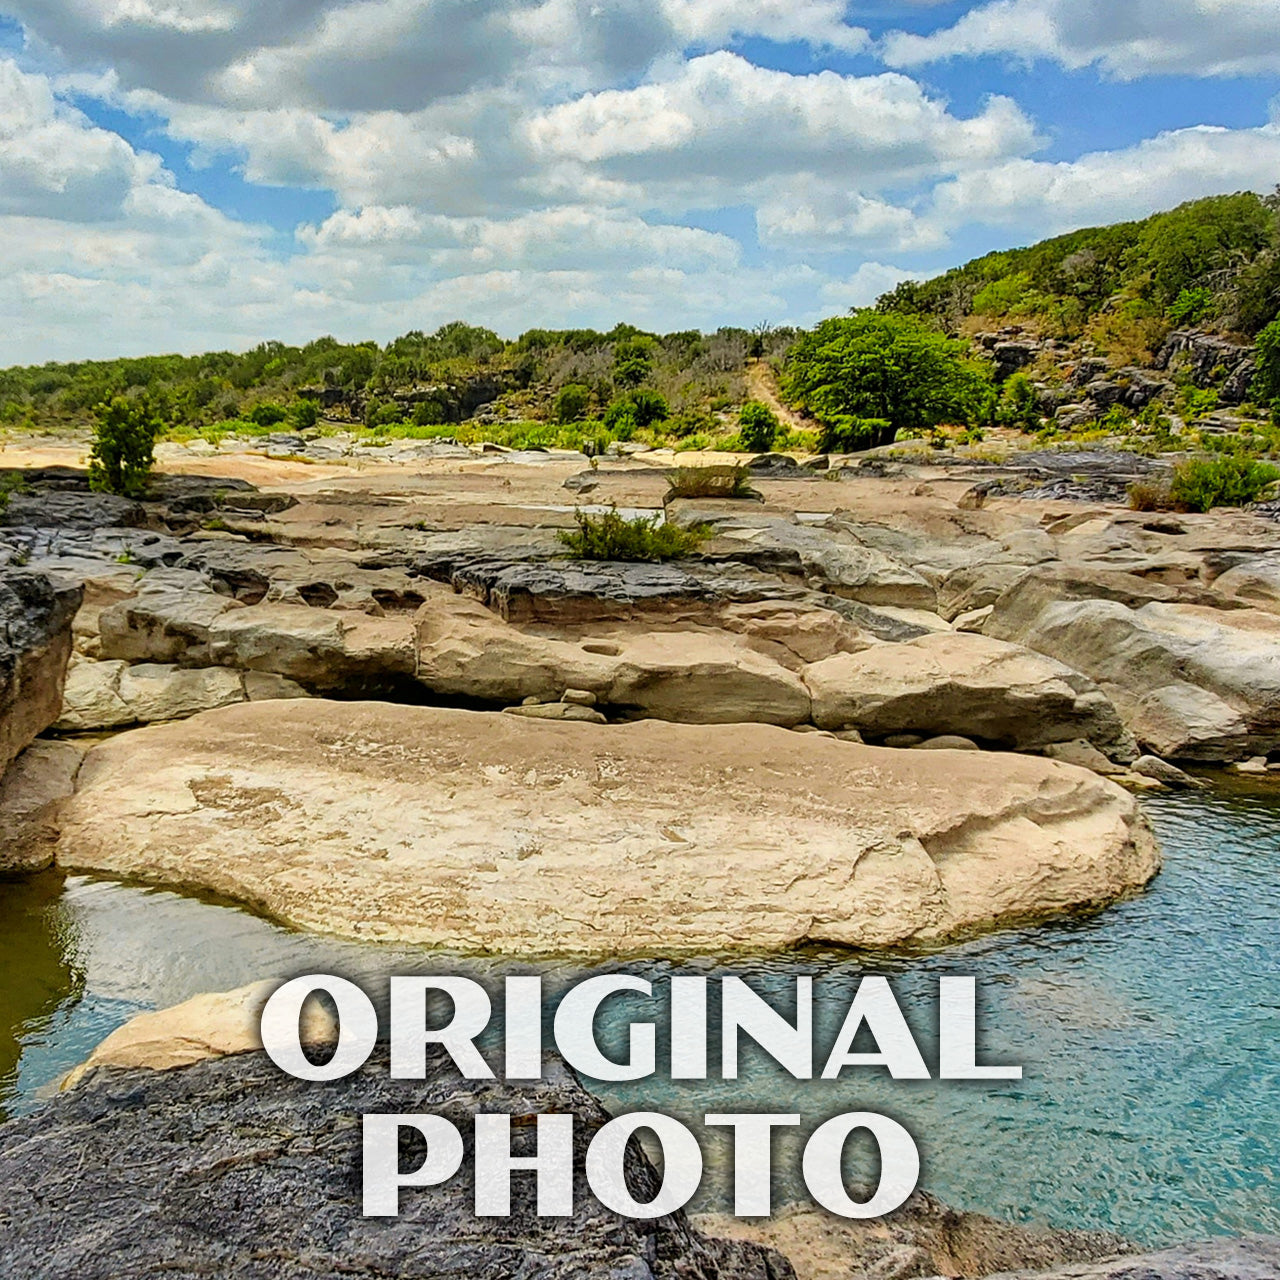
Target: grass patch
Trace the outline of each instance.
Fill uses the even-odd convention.
[[[685,527],[661,521],[658,516],[625,519],[615,509],[593,516],[579,509],[575,513],[576,529],[560,531],[558,538],[574,558],[582,560],[652,562],[683,558],[692,555],[711,534],[706,526]]]

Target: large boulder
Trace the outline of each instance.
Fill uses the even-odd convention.
[[[760,722],[790,726],[809,720],[809,692],[796,674],[737,634],[694,628],[676,631],[606,630],[571,640],[509,625],[477,601],[457,598],[425,604],[417,619],[417,681],[438,695],[494,702],[518,702],[526,697],[557,698],[568,688],[594,692],[598,702],[636,715],[693,723]]]
[[[959,734],[1024,750],[1084,738],[1109,754],[1133,753],[1115,707],[1095,683],[1067,666],[1025,648],[975,633],[938,633],[897,645],[879,645],[856,654],[840,654],[808,667],[804,676],[813,698],[813,719],[822,728],[855,727],[866,736],[881,737],[902,733]]]
[[[0,878],[26,875],[44,869],[54,861],[58,832],[56,817],[59,804],[72,794],[83,754],[81,748],[67,742],[38,740],[30,745],[0,778]]]
[[[1230,600],[1280,614],[1280,552],[1244,560],[1218,577],[1214,583],[1215,590]]]
[[[1200,606],[1152,602],[1133,609],[1113,600],[1063,601],[1028,610],[1024,601],[1001,599],[985,627],[986,634],[1003,636],[1067,663],[1092,678],[1114,702],[1129,729],[1150,752],[1164,758],[1217,761],[1247,758],[1280,749],[1280,616],[1252,609],[1219,610]]]
[[[330,1280],[341,1275],[392,1276],[421,1280],[446,1276],[648,1277],[657,1280],[790,1280],[794,1273],[782,1257],[756,1244],[704,1238],[681,1213],[651,1220],[624,1219],[596,1202],[581,1172],[587,1144],[609,1116],[560,1063],[550,1061],[543,1081],[500,1085],[463,1081],[444,1054],[433,1050],[424,1082],[391,1079],[386,1048],[379,1048],[364,1069],[340,1081],[316,1084],[284,1075],[262,1052],[208,1059],[176,1070],[99,1070],[84,1084],[49,1101],[37,1113],[0,1126],[0,1274],[31,1280],[102,1280],[162,1274],[175,1280],[201,1280],[212,1275],[248,1280]],[[509,1217],[477,1219],[474,1210],[473,1116],[482,1110],[528,1117],[547,1112],[574,1115],[575,1195],[570,1217],[538,1217],[534,1178],[514,1177]],[[398,1219],[368,1218],[361,1211],[361,1115],[420,1113],[441,1114],[458,1126],[468,1150],[458,1175],[439,1187],[402,1193]],[[623,1174],[638,1199],[652,1199],[660,1180],[637,1143],[629,1145]],[[511,1133],[517,1154],[533,1154],[536,1128],[516,1122]]]
[[[58,718],[62,702],[63,686],[72,649],[72,622],[82,598],[81,588],[57,584],[43,574],[17,570],[4,570],[0,572],[0,774],[43,731]]]
[[[361,938],[521,954],[611,954],[679,950],[783,947],[811,941],[870,947],[930,943],[1108,901],[1141,887],[1158,869],[1158,851],[1142,813],[1129,793],[1089,772],[1036,757],[883,750],[760,725],[580,724],[431,708],[312,701],[232,706],[177,723],[131,731],[94,747],[81,771],[79,792],[63,809],[59,861],[70,868],[203,888],[243,902],[293,925]]]
[[[61,732],[87,732],[182,718],[241,701],[305,696],[305,691],[295,683],[277,675],[220,668],[184,668],[169,664],[129,664],[120,661],[74,662],[69,669],[61,714],[54,728]]]

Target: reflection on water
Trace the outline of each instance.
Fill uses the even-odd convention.
[[[597,1090],[614,1107],[660,1109],[698,1119],[708,1110],[795,1110],[811,1125],[835,1112],[866,1109],[891,1113],[913,1130],[922,1148],[925,1186],[960,1206],[1067,1226],[1109,1227],[1150,1244],[1214,1232],[1280,1231],[1280,973],[1275,938],[1280,915],[1280,802],[1272,795],[1161,796],[1148,802],[1166,850],[1167,869],[1148,893],[1090,919],[990,937],[930,958],[861,962],[848,954],[787,956],[732,964],[628,964],[660,982],[674,972],[738,972],[782,1007],[798,973],[814,974],[820,1062],[862,973],[887,972],[931,1063],[937,977],[943,973],[976,973],[983,993],[982,1038],[986,1060],[1024,1064],[1021,1083],[891,1082],[872,1069],[848,1074],[840,1082],[796,1081],[748,1051],[738,1081],[678,1082],[655,1080]],[[48,878],[0,888],[0,1105],[24,1110],[110,1030],[138,1010],[172,1004],[198,991],[230,988],[266,976],[331,971],[383,987],[387,973],[426,968],[491,976],[500,966],[291,933],[240,911],[168,893],[87,880]],[[622,1002],[605,1016],[605,1033],[621,1045],[627,1016],[653,1016]],[[784,1142],[779,1144],[779,1190],[787,1199],[798,1195]],[[578,975],[566,965],[550,975],[553,990]]]

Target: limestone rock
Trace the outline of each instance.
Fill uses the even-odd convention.
[[[798,1280],[886,1280],[910,1276],[985,1276],[995,1268],[1018,1266],[1041,1267],[1117,1256],[1131,1249],[1121,1238],[1102,1232],[1068,1231],[1014,1224],[980,1214],[959,1211],[920,1191],[898,1210],[884,1219],[865,1221],[844,1220],[807,1205],[786,1206],[764,1222],[711,1214],[693,1219],[697,1227],[709,1234],[754,1242],[777,1250],[794,1266]]]
[[[915,732],[927,736],[958,734],[1029,750],[1054,742],[1083,738],[1110,752],[1123,749],[1124,731],[1114,706],[1093,682],[1064,665],[1016,645],[974,634],[940,633],[899,645],[882,645],[854,655],[840,655],[808,667],[804,676],[813,698],[813,720],[822,727],[837,728],[850,723],[873,737]]]
[[[1050,602],[1028,613],[1017,600],[1007,608],[1003,597],[986,627],[986,635],[1002,635],[1066,662],[1093,679],[1111,697],[1128,727],[1150,753],[1168,759],[1217,761],[1238,759],[1280,748],[1280,617],[1253,609],[1220,610],[1198,606],[1152,602],[1135,609],[1115,601],[1097,599]]]
[[[506,713],[537,719],[602,724],[607,723],[606,717],[589,706],[563,703],[541,703],[527,704],[506,708]]]
[[[1122,1257],[1104,1261],[1066,1265],[1050,1270],[1009,1270],[990,1276],[987,1280],[1273,1280],[1280,1272],[1280,1237],[1251,1235],[1240,1238],[1217,1238],[1204,1242],[1182,1245],[1156,1253]]]
[[[696,723],[758,722],[791,725],[809,720],[809,694],[799,677],[732,634],[705,629],[669,631],[619,631],[602,644],[601,638],[557,639],[512,626],[475,601],[456,599],[426,604],[417,617],[417,681],[438,694],[511,704],[530,696],[555,701],[567,687],[595,693],[598,705],[611,705],[641,716]]]
[[[1166,786],[1182,789],[1201,789],[1209,785],[1205,782],[1191,775],[1171,764],[1154,756],[1147,755],[1141,757],[1130,766],[1131,771],[1137,775],[1154,779]]]
[[[1088,769],[1106,776],[1112,776],[1126,772],[1125,766],[1116,764],[1091,744],[1083,739],[1078,739],[1073,741],[1049,744],[1041,752],[1048,758]]]
[[[597,954],[787,946],[807,941],[866,946],[933,942],[1111,900],[1145,884],[1160,861],[1147,822],[1128,793],[1088,772],[1034,757],[885,751],[759,725],[583,725],[432,708],[307,701],[235,706],[119,735],[89,752],[76,796],[63,807],[59,860],[66,867],[210,889],[295,925],[354,937],[527,954]]]
[[[57,805],[72,794],[84,752],[72,744],[38,739],[22,753],[0,779],[0,877],[29,874],[47,867],[54,861],[58,831],[55,820]]]
[[[169,1070],[212,1058],[263,1050],[259,1028],[263,1005],[282,981],[269,979],[227,992],[200,994],[172,1008],[136,1015],[97,1045],[87,1059],[66,1075],[60,1088],[72,1089],[98,1068]],[[298,1032],[303,1044],[323,1044],[337,1041],[338,1025],[323,1004],[313,999],[304,1004]]]
[[[977,751],[981,748],[970,739],[959,735],[942,735],[922,741],[915,749],[922,750],[946,750]]]
[[[1214,582],[1214,589],[1228,599],[1248,604],[1253,607],[1280,614],[1280,552],[1268,555],[1249,559],[1222,574]]]
[[[463,1081],[440,1053],[432,1051],[426,1081],[391,1080],[386,1048],[379,1048],[365,1069],[341,1081],[310,1084],[285,1075],[261,1053],[242,1053],[168,1071],[106,1070],[48,1102],[37,1113],[0,1126],[0,1274],[31,1280],[115,1280],[124,1275],[203,1280],[212,1275],[248,1280],[328,1280],[339,1275],[393,1276],[416,1280],[448,1276],[524,1276],[568,1280],[590,1275],[683,1280],[790,1280],[794,1273],[781,1257],[755,1244],[708,1239],[694,1230],[682,1213],[647,1221],[620,1218],[592,1198],[581,1171],[587,1144],[608,1116],[562,1065],[552,1061],[543,1081],[515,1084]],[[403,1192],[399,1219],[364,1218],[360,1201],[361,1115],[433,1112],[454,1121],[470,1147],[474,1113],[480,1111],[509,1113],[520,1119],[549,1111],[574,1115],[574,1211],[570,1217],[538,1217],[534,1179],[513,1178],[510,1217],[477,1220],[474,1211],[474,1159],[466,1154],[460,1174],[438,1188]],[[624,1176],[641,1201],[654,1197],[660,1179],[636,1143],[628,1146]],[[517,1155],[534,1152],[535,1125],[515,1123],[511,1130]]]
[[[25,570],[0,570],[0,774],[43,731],[57,719],[61,706],[64,682],[72,648],[72,622],[83,596],[80,588],[56,584],[45,575]]]
[[[164,569],[150,572],[139,584],[137,594],[101,610],[98,619],[102,659],[196,666],[213,664],[209,649],[210,628],[225,612],[241,607],[238,601],[214,591],[200,574],[190,570]]]

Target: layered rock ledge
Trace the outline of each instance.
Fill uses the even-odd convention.
[[[1038,757],[952,751],[894,752],[761,725],[585,724],[441,709],[308,700],[238,705],[119,735],[88,753],[75,795],[62,810],[59,859],[63,866],[219,893],[300,928],[473,951],[584,955],[783,948],[808,942],[873,947],[926,945],[1108,902],[1141,887],[1159,868],[1159,850],[1138,805],[1126,791],[1085,769]]]

